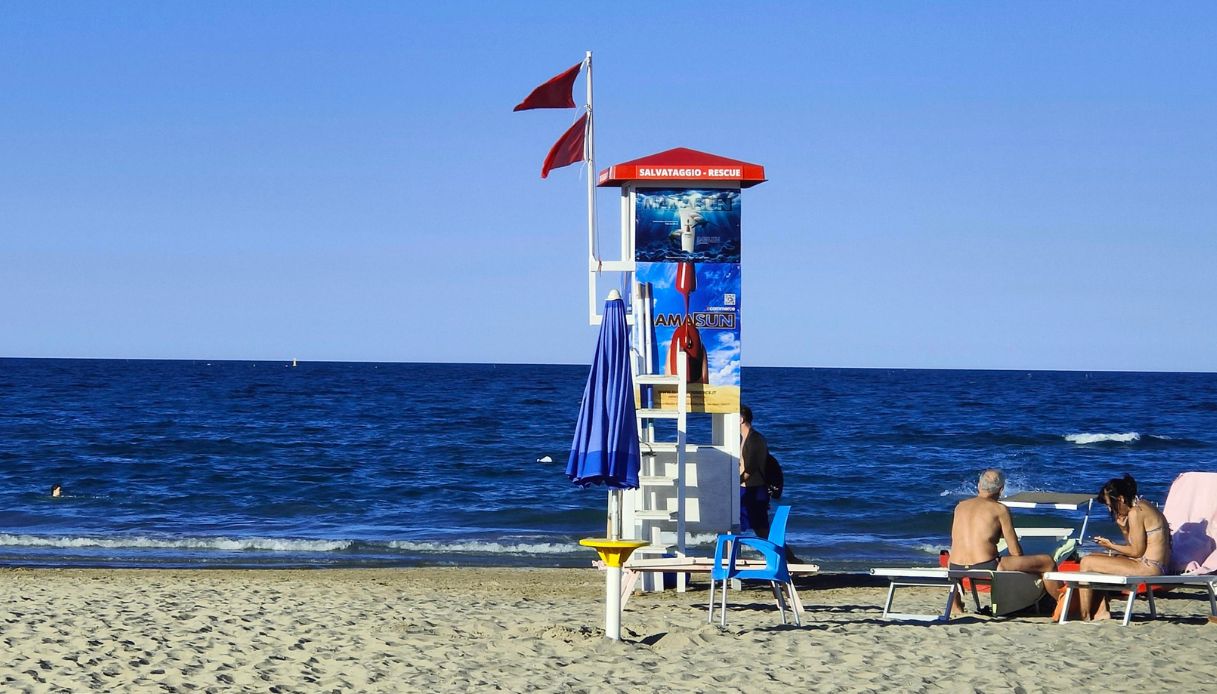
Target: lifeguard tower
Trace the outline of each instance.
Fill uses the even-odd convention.
[[[594,233],[589,233],[589,318],[592,325],[601,322],[597,311],[606,274],[618,278],[629,297],[634,380],[636,385],[642,462],[639,488],[625,492],[622,511],[623,538],[649,541],[634,556],[684,555],[691,534],[711,535],[738,528],[739,506],[741,303],[741,190],[765,181],[763,166],[685,148],[676,148],[609,167],[599,173],[598,186],[620,188],[620,257],[612,261],[598,256]],[[709,418],[710,440],[693,442],[688,437],[690,416]],[[645,590],[662,589],[662,577],[649,573],[642,584]],[[683,574],[679,574],[677,589],[684,590]]]

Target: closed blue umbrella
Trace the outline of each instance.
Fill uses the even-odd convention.
[[[576,484],[584,487],[603,484],[612,489],[637,488],[640,465],[640,450],[630,363],[629,337],[624,302],[614,290],[606,302],[599,338],[582,400],[577,424],[566,471],[567,476]]]
[[[606,566],[605,636],[616,641],[620,639],[622,567],[634,549],[644,545],[646,541],[621,539],[621,521],[622,489],[639,487],[640,451],[630,361],[630,353],[624,303],[615,289],[610,293],[606,303],[598,341],[581,404],[576,429],[566,470],[567,477],[582,487],[603,484],[609,487],[609,507],[608,538],[584,538],[581,544],[595,548]]]

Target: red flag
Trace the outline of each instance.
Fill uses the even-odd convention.
[[[512,111],[544,108],[574,108],[576,105],[573,99],[573,85],[583,64],[581,62],[537,87],[519,104]]]
[[[585,160],[585,136],[588,114],[585,113],[559,138],[551,148],[544,161],[541,174],[542,179],[547,178],[549,172],[553,169],[562,167]]]

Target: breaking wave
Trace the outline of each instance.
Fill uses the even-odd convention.
[[[78,537],[0,534],[0,547],[40,547],[70,549],[138,549],[236,552],[247,551],[316,553],[385,549],[407,552],[428,553],[510,554],[564,554],[578,552],[582,549],[572,542],[500,542],[491,540],[367,542],[363,541],[271,538],[158,538],[137,536],[129,537]]]
[[[1080,445],[1109,442],[1120,443],[1133,443],[1141,440],[1141,435],[1137,432],[1127,432],[1125,433],[1078,433],[1065,435],[1065,440]]]
[[[1109,433],[1093,433],[1086,432],[1065,435],[1063,439],[1068,442],[1077,445],[1135,446],[1139,448],[1164,449],[1168,450],[1187,449],[1203,449],[1212,447],[1213,443],[1200,439],[1148,434],[1141,434],[1137,432]]]
[[[463,541],[391,541],[387,544],[391,549],[430,553],[451,552],[477,554],[565,554],[580,551],[581,548],[573,543],[550,543],[546,542],[526,543],[507,543],[488,541],[467,540]]]
[[[19,547],[94,548],[119,549],[167,549],[190,550],[251,551],[318,552],[340,551],[350,548],[353,542],[334,540],[315,540],[268,538],[194,538],[166,539],[142,537],[115,537],[111,538],[42,536],[30,535],[0,534],[0,546]]]

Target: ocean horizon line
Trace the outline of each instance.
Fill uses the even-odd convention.
[[[94,357],[0,356],[0,361],[69,361],[219,363],[232,364],[284,364],[385,365],[456,366],[587,367],[585,362],[443,361],[405,360],[401,361],[280,358],[212,358],[190,357]],[[748,369],[784,369],[838,371],[949,372],[1001,373],[1084,374],[1166,374],[1215,375],[1217,371],[1201,370],[1070,368],[959,367],[875,366],[821,366],[757,364],[742,367]]]

